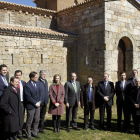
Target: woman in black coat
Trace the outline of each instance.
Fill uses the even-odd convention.
[[[11,139],[15,140],[17,139],[16,137],[17,133],[20,129],[22,125],[21,126],[22,118],[21,113],[21,109],[20,92],[18,88],[17,88],[19,80],[17,78],[13,77],[11,77],[10,82],[11,83],[9,87],[6,88],[1,98],[0,103],[0,107],[3,111],[3,130],[5,133],[5,139],[7,140],[11,140]]]

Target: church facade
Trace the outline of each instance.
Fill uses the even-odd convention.
[[[29,72],[34,70],[38,72],[42,69],[47,70],[49,84],[52,82],[52,76],[57,73],[61,74],[63,83],[69,79],[70,72],[75,71],[78,75],[78,80],[84,83],[88,75],[93,77],[95,83],[102,79],[103,73],[106,72],[110,74],[110,80],[117,81],[121,71],[126,71],[128,79],[131,75],[131,69],[137,69],[140,73],[140,3],[135,0],[118,0],[114,1],[112,0],[108,1],[98,0],[86,0],[88,1],[81,0],[77,1],[69,0],[70,2],[66,4],[66,0],[55,0],[51,4],[52,0],[35,0],[34,2],[37,4],[38,8],[21,5],[0,1],[0,63],[8,64],[9,76],[12,76],[15,70],[19,69],[23,70],[24,79],[29,80],[28,76]],[[55,5],[54,9],[51,7]]]

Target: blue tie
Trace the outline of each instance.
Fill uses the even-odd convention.
[[[88,91],[89,97],[89,101],[91,101],[91,93],[90,86],[88,86],[89,90]]]
[[[36,83],[34,81],[33,85],[36,91],[37,86],[36,88]]]

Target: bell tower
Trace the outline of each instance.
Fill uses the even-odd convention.
[[[76,5],[85,1],[86,0],[33,0],[33,1],[36,5],[37,7],[46,9],[53,10],[57,11],[62,10],[71,6],[72,6]]]

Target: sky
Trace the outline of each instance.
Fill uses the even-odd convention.
[[[32,0],[0,0],[3,1],[10,2],[24,5],[36,7],[35,3],[31,1],[34,1]]]

